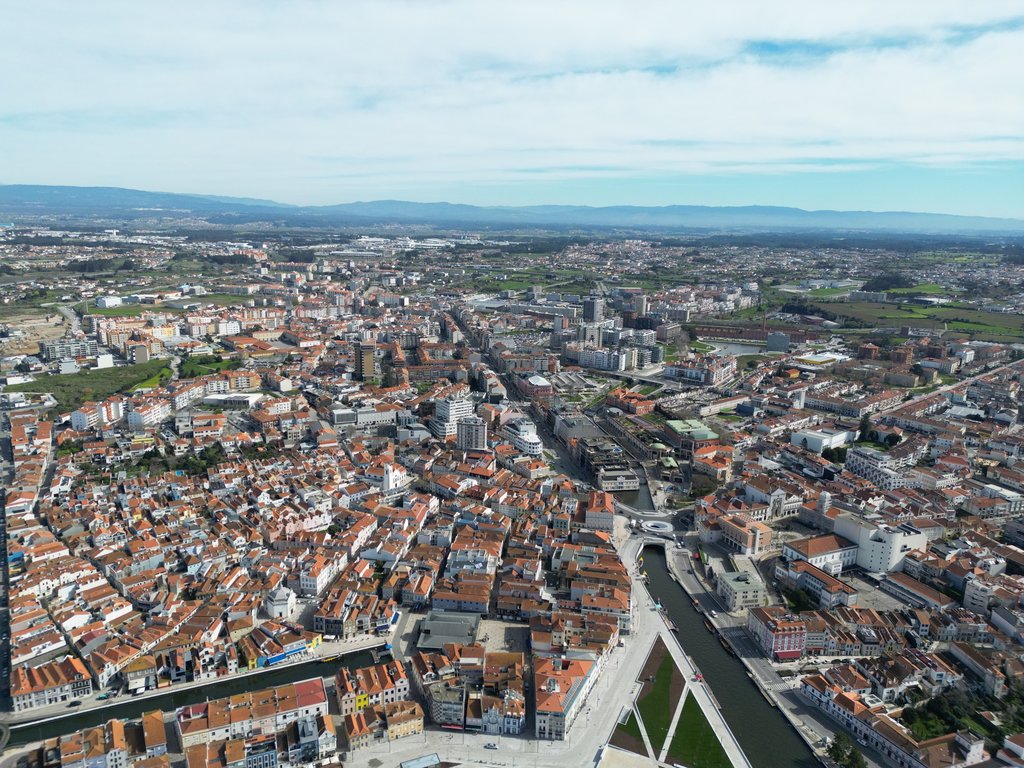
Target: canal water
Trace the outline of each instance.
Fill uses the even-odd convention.
[[[620,502],[629,506],[637,510],[642,513],[652,513],[656,511],[648,486],[646,483],[640,485],[639,489],[635,491],[618,491],[613,494]]]
[[[262,673],[221,679],[204,686],[172,692],[163,695],[139,699],[118,697],[116,705],[90,709],[68,716],[35,725],[12,727],[9,747],[47,739],[105,723],[111,718],[132,719],[140,717],[143,712],[155,710],[171,711],[182,706],[241,693],[260,690],[315,677],[333,677],[341,666],[356,667],[368,666],[373,663],[370,651],[359,651],[332,662],[313,661],[286,665]]]
[[[725,719],[754,768],[820,768],[820,764],[806,744],[780,712],[769,704],[749,677],[741,661],[725,651],[717,635],[705,629],[703,616],[694,608],[688,594],[670,577],[663,549],[648,546],[643,552],[644,568],[649,578],[648,588],[652,596],[661,602],[678,628],[678,640],[703,675],[720,705]]]

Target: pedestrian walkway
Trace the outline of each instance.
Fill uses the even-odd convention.
[[[647,732],[641,716],[634,703],[632,710],[640,732],[644,744],[649,756],[653,756],[655,754],[654,749]]]
[[[690,683],[687,682],[678,702],[663,745],[660,753],[658,757],[659,762],[664,762],[671,744],[683,710],[685,702],[689,693]]]
[[[706,683],[691,683],[697,671],[679,643],[678,639],[669,629],[660,612],[656,610],[654,601],[633,565],[644,542],[633,537],[622,547],[622,559],[630,566],[633,579],[633,586],[639,622],[636,632],[660,635],[676,666],[688,681],[687,689],[700,706],[702,712],[714,731],[734,768],[750,768],[751,764],[739,746],[738,741],[726,722]],[[685,700],[685,695],[680,702],[680,707]]]

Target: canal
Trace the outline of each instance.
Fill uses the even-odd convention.
[[[286,665],[262,673],[221,679],[204,686],[169,692],[163,695],[139,699],[119,697],[118,702],[105,707],[88,709],[72,715],[34,725],[12,726],[9,747],[47,739],[104,723],[112,718],[133,719],[140,717],[143,712],[155,710],[171,711],[182,706],[241,693],[259,690],[319,676],[333,677],[341,666],[358,667],[373,664],[370,651],[359,651],[346,655],[343,659],[330,662],[313,661]]]
[[[619,491],[614,493],[615,498],[624,504],[635,509],[642,514],[652,514],[657,512],[647,484],[643,482],[637,491]]]
[[[716,634],[709,632],[704,625],[704,618],[694,607],[688,595],[670,576],[663,549],[649,546],[643,550],[644,568],[649,578],[648,588],[652,596],[661,602],[678,628],[678,637],[681,645],[700,670],[721,706],[724,717],[754,768],[817,768],[820,764],[806,744],[780,712],[768,704],[758,688],[750,679],[741,661],[725,651]]]

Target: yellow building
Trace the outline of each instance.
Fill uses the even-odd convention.
[[[400,701],[385,704],[383,708],[387,731],[387,737],[389,741],[410,736],[421,734],[424,728],[424,713],[419,703],[412,701]]]

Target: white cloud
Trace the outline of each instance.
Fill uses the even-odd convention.
[[[94,183],[270,196],[302,202],[325,202],[438,187],[538,178],[641,177],[648,175],[854,168],[863,163],[968,166],[974,163],[1024,160],[1024,67],[1019,66],[1024,30],[1018,2],[754,2],[707,4],[607,2],[518,2],[502,8],[479,2],[265,2],[230,3],[24,3],[5,10],[7,34],[0,56],[0,143],[5,150],[0,182]]]

